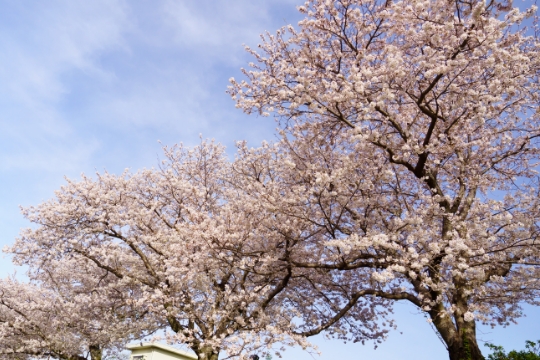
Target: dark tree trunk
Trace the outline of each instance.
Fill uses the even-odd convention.
[[[475,321],[464,321],[462,316],[456,318],[454,322],[448,315],[440,316],[442,307],[429,312],[434,325],[447,347],[450,360],[485,360],[479,348],[476,338],[476,332]]]
[[[91,360],[102,360],[102,350],[99,345],[93,345],[89,346],[90,356],[91,354]]]
[[[60,354],[58,355],[54,355],[52,356],[57,356],[61,359],[64,360],[87,360],[86,357],[85,357],[78,355],[66,355]]]
[[[478,344],[476,340],[476,333],[473,331],[467,331],[463,332],[459,331],[461,332],[461,336],[456,336],[451,344],[447,344],[448,347],[449,357],[450,360],[485,360],[479,348]]]
[[[219,355],[219,351],[217,350],[212,349],[212,347],[203,347],[198,349],[194,349],[198,357],[198,360],[218,360]]]

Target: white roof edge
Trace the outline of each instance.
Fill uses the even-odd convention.
[[[176,354],[181,355],[194,360],[197,360],[198,358],[196,355],[180,350],[171,346],[158,343],[155,343],[148,342],[144,343],[134,343],[126,345],[126,348],[130,350],[135,350],[139,349],[152,348],[152,347],[160,349]]]

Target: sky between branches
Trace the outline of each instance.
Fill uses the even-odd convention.
[[[243,115],[225,93],[229,76],[241,77],[239,69],[251,60],[241,44],[257,45],[259,34],[267,30],[273,32],[280,26],[297,23],[301,16],[294,8],[301,3],[295,0],[243,0],[123,1],[119,0],[27,2],[1,0],[0,33],[0,147],[0,245],[4,246],[13,242],[21,227],[28,226],[18,211],[18,205],[35,205],[50,197],[64,182],[63,177],[78,178],[81,173],[91,174],[98,170],[119,173],[125,168],[136,169],[155,166],[161,152],[158,140],[165,144],[180,142],[190,145],[199,143],[199,133],[205,138],[214,138],[228,147],[230,155],[234,153],[234,140],[247,139],[254,147],[264,139],[272,140],[275,125],[271,120]],[[399,330],[376,351],[372,345],[345,345],[319,337],[314,340],[324,352],[320,359],[343,357],[381,359],[446,359],[446,352],[425,320],[409,306],[397,306]],[[534,340],[540,329],[536,322],[540,317],[540,310],[530,308],[529,316],[507,329],[480,328],[479,338],[511,348],[520,348],[526,338]],[[5,277],[16,270],[7,257],[0,260],[0,274]],[[285,359],[312,359],[311,355],[291,349],[285,353]],[[420,341],[424,350],[419,354],[415,349]]]

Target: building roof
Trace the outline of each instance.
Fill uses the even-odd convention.
[[[141,350],[155,348],[177,355],[180,355],[190,359],[197,360],[198,358],[196,355],[177,349],[171,346],[158,343],[150,343],[139,343],[129,344],[125,347],[132,351],[137,350]]]

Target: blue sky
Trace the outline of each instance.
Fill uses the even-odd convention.
[[[234,140],[246,139],[255,146],[263,139],[273,139],[274,122],[245,114],[235,108],[225,91],[230,76],[240,77],[239,69],[252,59],[244,52],[242,44],[257,45],[259,34],[267,30],[273,32],[280,26],[297,23],[300,18],[294,7],[301,2],[294,0],[188,0],[180,1],[156,0],[30,1],[0,0],[0,152],[0,245],[4,246],[13,242],[20,228],[28,225],[19,213],[18,205],[35,205],[48,198],[64,183],[64,176],[72,178],[105,170],[117,174],[127,167],[133,170],[156,165],[161,152],[159,141],[169,145],[177,142],[196,144],[201,133],[204,138],[214,138],[233,150]],[[318,337],[313,339],[323,352],[320,358],[294,349],[284,353],[284,358],[295,360],[349,358],[389,359],[447,359],[446,351],[424,318],[412,307],[404,304],[397,306],[398,330],[374,352],[372,345],[347,344]],[[535,340],[540,337],[539,309],[526,308],[529,316],[507,329],[480,328],[479,339],[501,344],[508,348],[522,348],[526,339]],[[16,270],[7,257],[0,260],[0,275],[4,276]]]

